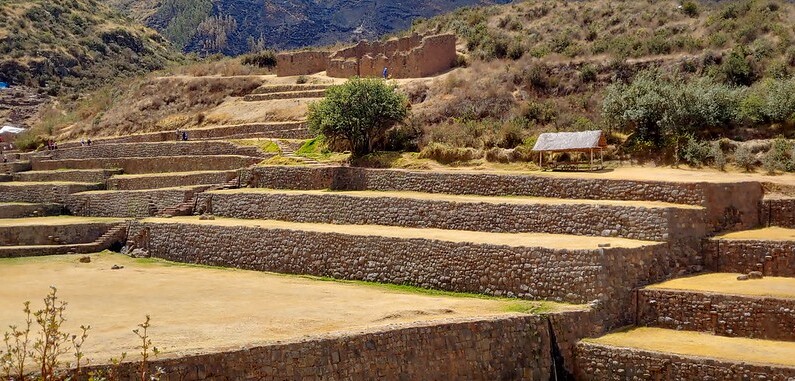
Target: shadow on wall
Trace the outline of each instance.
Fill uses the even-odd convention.
[[[413,78],[424,77],[448,70],[453,67],[456,59],[456,35],[448,34],[424,36],[416,35],[380,42],[371,42],[363,41],[354,46],[335,51],[304,51],[278,54],[277,59],[277,76],[285,76],[306,75],[326,71],[329,76],[341,78],[360,77],[377,77],[383,75],[384,68],[388,69],[389,76],[396,78]]]

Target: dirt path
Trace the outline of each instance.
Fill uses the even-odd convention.
[[[163,262],[134,260],[117,254],[93,255],[91,264],[79,264],[76,256],[70,256],[0,260],[0,333],[10,324],[19,324],[22,320],[22,303],[28,299],[37,310],[50,285],[55,285],[62,300],[68,301],[66,329],[73,333],[81,323],[92,326],[86,349],[93,362],[103,362],[123,352],[136,353],[135,336],[131,331],[149,314],[152,318],[151,339],[167,356],[232,349],[244,346],[332,333],[382,328],[392,324],[507,314],[512,308],[533,306],[532,302],[429,295],[401,292],[384,287],[326,281],[248,271],[182,266]],[[124,265],[122,270],[110,270],[113,264]],[[549,303],[548,308],[559,308]]]

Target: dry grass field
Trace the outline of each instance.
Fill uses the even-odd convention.
[[[781,241],[790,241],[795,240],[795,230],[778,227],[771,227],[767,228],[734,232],[715,237],[719,239],[736,240],[758,240]]]
[[[691,277],[674,279],[669,281],[647,287],[649,289],[691,291],[749,296],[765,296],[785,298],[795,298],[795,279],[782,277],[766,277],[762,279],[743,281],[738,281],[736,277],[740,274],[720,273],[707,274]]]
[[[655,328],[638,328],[615,333],[596,339],[586,339],[585,341],[597,344],[659,352],[663,352],[689,356],[714,358],[745,363],[771,364],[789,366],[795,366],[795,343],[742,338],[732,338],[688,331],[677,331]]]
[[[80,324],[91,324],[91,332],[85,348],[93,363],[102,363],[122,352],[136,353],[136,338],[131,331],[150,314],[152,319],[151,338],[167,357],[185,354],[217,351],[337,333],[384,329],[397,324],[407,324],[448,319],[455,319],[579,308],[574,306],[460,295],[356,282],[342,282],[248,271],[181,265],[154,260],[138,260],[115,254],[93,254],[91,264],[78,263],[79,256],[66,256],[0,260],[0,333],[11,324],[21,324],[23,302],[29,300],[34,310],[41,307],[41,301],[51,285],[57,287],[59,297],[68,302],[65,330],[76,333]],[[112,265],[125,266],[119,270],[111,270]]]

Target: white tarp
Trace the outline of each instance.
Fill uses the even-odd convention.
[[[17,134],[21,133],[21,132],[25,131],[25,129],[8,125],[1,127],[0,130],[0,134],[6,133]]]

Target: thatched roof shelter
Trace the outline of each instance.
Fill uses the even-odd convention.
[[[600,168],[603,163],[603,149],[607,147],[607,142],[605,137],[603,131],[599,130],[594,131],[572,132],[544,133],[539,136],[532,151],[539,153],[539,166],[543,166],[544,153],[578,152],[583,153],[590,154],[590,160],[583,162],[575,162],[563,163],[567,166],[578,170],[578,165],[582,164],[586,164],[590,170],[594,168],[595,152],[599,152],[598,160]]]
[[[604,149],[607,145],[606,139],[600,129],[595,131],[572,132],[544,133],[539,136],[532,151],[541,152],[589,152],[596,150]]]

